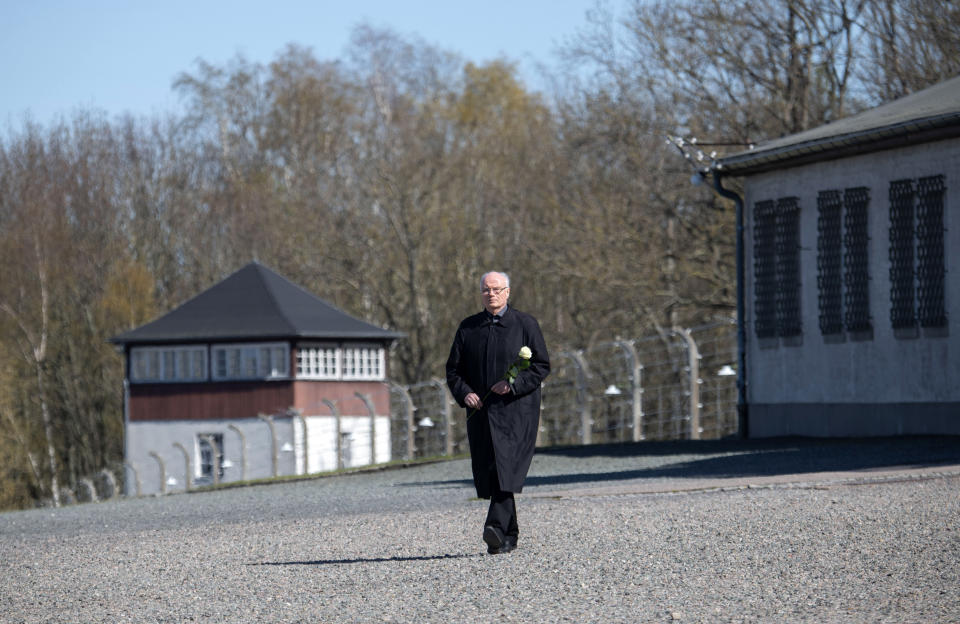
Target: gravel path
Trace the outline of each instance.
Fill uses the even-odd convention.
[[[487,556],[479,534],[487,502],[474,499],[466,460],[262,486],[0,514],[0,622],[756,622],[960,622],[960,438],[912,438],[839,442],[795,441],[637,444],[557,450],[536,455],[528,487],[518,499],[522,535],[519,549],[507,555]]]

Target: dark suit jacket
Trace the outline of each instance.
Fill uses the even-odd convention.
[[[539,425],[541,393],[541,383],[550,371],[548,352],[539,325],[534,317],[508,306],[498,323],[485,311],[464,319],[458,327],[446,366],[447,383],[454,398],[461,407],[465,407],[464,398],[473,391],[484,400],[481,410],[469,416],[467,426],[474,480],[478,496],[488,499],[492,490],[488,467],[495,462],[501,490],[511,492],[521,492],[532,459]],[[523,346],[529,347],[533,353],[530,367],[520,372],[513,384],[513,392],[506,395],[487,394],[490,388],[503,377]]]

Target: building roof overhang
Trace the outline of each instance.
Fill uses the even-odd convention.
[[[856,115],[802,132],[765,142],[750,150],[733,154],[719,159],[713,167],[715,173],[726,176],[747,176],[768,171],[900,147],[960,137],[960,76]]]
[[[384,329],[347,314],[259,263],[254,261],[156,320],[111,338],[110,342],[119,345],[182,344],[239,342],[300,339],[307,340],[355,340],[387,342],[403,337],[403,333]]]

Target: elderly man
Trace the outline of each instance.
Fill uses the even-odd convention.
[[[535,318],[508,305],[510,290],[509,276],[499,272],[488,272],[481,277],[481,295],[484,311],[464,319],[457,329],[446,366],[447,384],[459,406],[467,408],[467,429],[471,455],[474,482],[478,497],[491,500],[483,531],[483,539],[491,554],[510,552],[517,547],[518,527],[514,493],[521,492],[532,459],[539,425],[541,384],[550,371],[547,349],[538,323]],[[528,360],[508,374],[522,348],[527,346],[532,353]]]

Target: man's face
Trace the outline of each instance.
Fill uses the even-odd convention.
[[[510,290],[507,286],[507,282],[501,274],[493,273],[483,279],[481,292],[483,304],[485,309],[492,314],[496,314],[502,310],[507,304]]]

